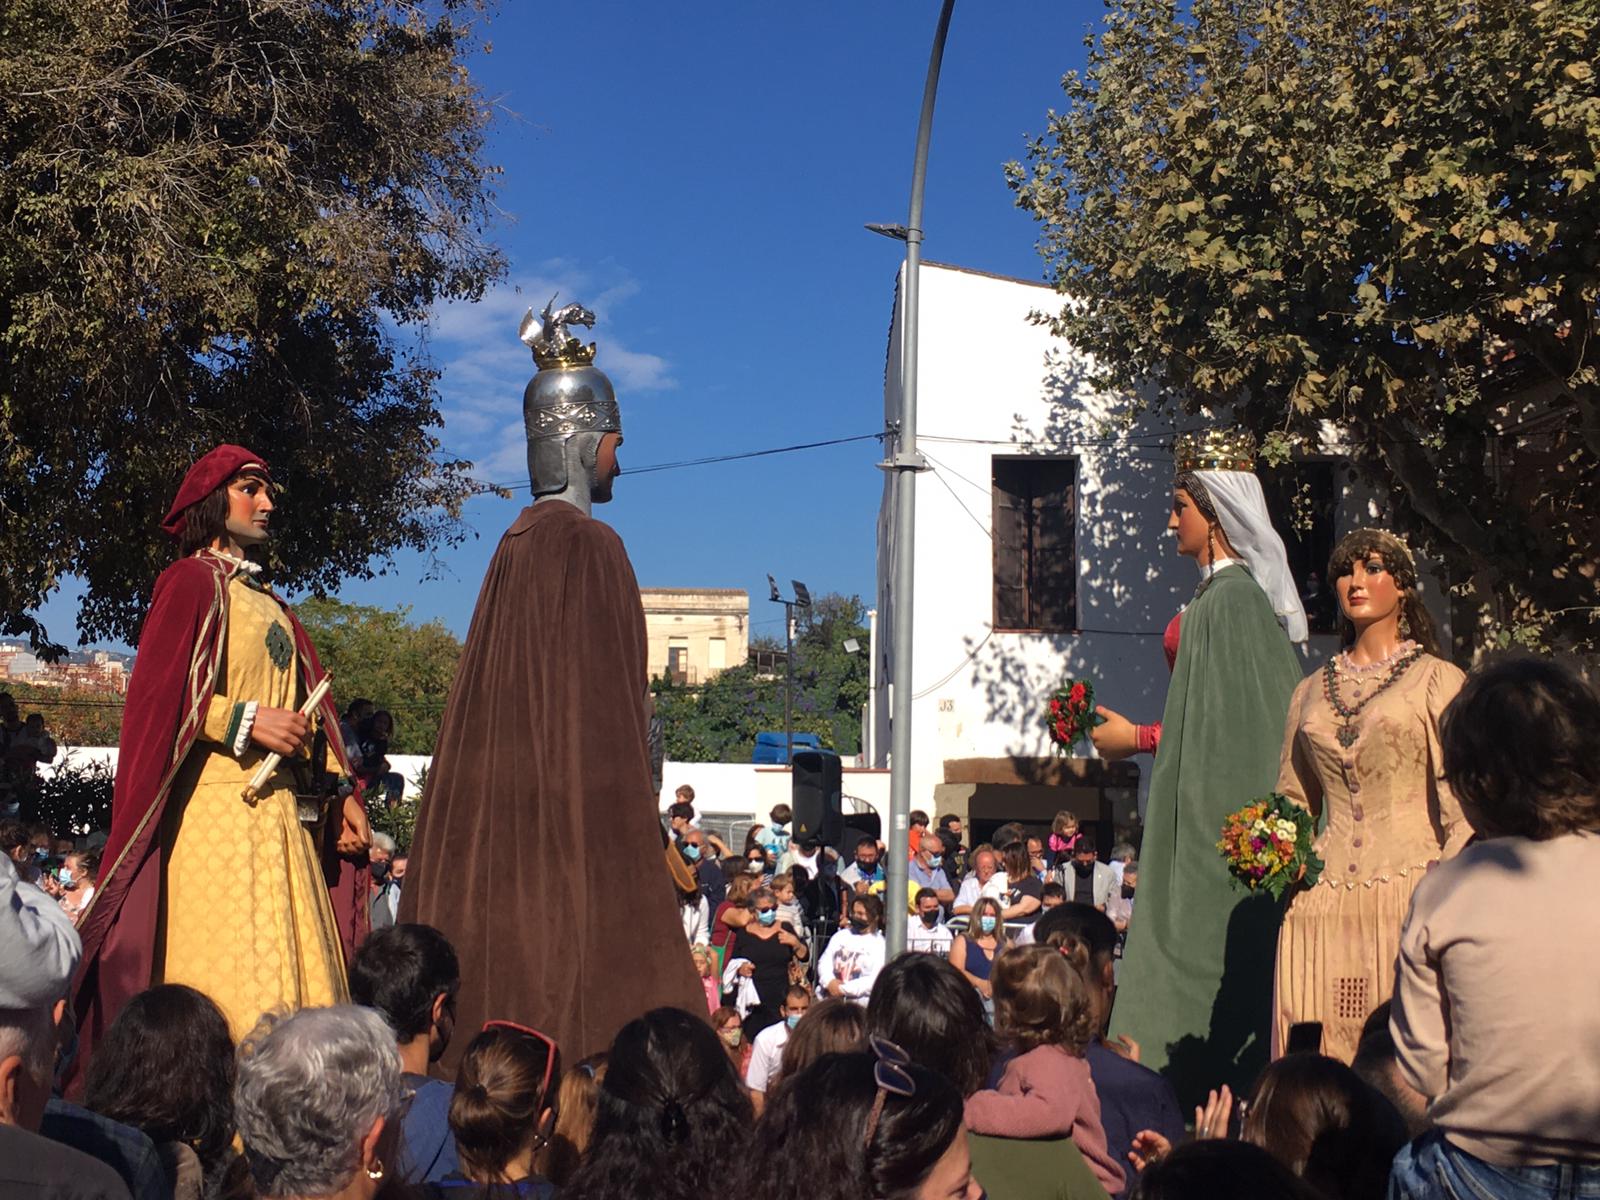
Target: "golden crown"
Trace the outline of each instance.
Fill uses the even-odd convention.
[[[1231,428],[1194,431],[1178,435],[1174,450],[1177,472],[1214,470],[1253,472],[1257,446],[1254,436],[1242,429]]]
[[[580,367],[591,365],[596,357],[596,343],[584,344],[576,338],[568,336],[553,346],[537,345],[533,346],[533,356],[537,365],[541,369]]]

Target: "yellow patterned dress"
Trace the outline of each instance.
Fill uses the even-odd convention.
[[[280,770],[253,806],[240,796],[265,753],[251,743],[238,756],[232,750],[245,702],[253,701],[264,707],[296,708],[302,700],[293,634],[277,600],[242,573],[229,580],[226,644],[205,726],[174,781],[162,828],[163,884],[155,963],[155,982],[188,984],[209,995],[221,1006],[236,1040],[251,1030],[264,1012],[341,1003],[348,995],[341,945],[324,876],[313,841],[299,819],[291,776]]]

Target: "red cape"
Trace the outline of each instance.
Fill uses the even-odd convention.
[[[126,698],[113,796],[112,819],[99,886],[79,925],[84,954],[72,989],[80,1043],[73,1081],[82,1080],[93,1048],[129,998],[152,985],[162,874],[159,834],[174,777],[197,739],[213,693],[225,643],[228,581],[238,569],[227,560],[204,552],[172,564],[157,579]],[[358,864],[340,858],[335,850],[341,823],[330,819],[325,825],[322,861],[346,958],[352,955],[368,930],[368,870],[364,859]],[[303,627],[280,599],[298,650],[302,687],[309,691],[325,674]],[[343,774],[351,772],[331,694],[318,708],[330,748]]]

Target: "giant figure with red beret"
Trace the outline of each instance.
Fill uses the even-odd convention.
[[[73,990],[83,1059],[129,997],[155,983],[187,983],[215,998],[239,1038],[267,1011],[338,1002],[347,997],[345,957],[364,934],[365,853],[371,834],[357,796],[338,797],[329,781],[349,768],[332,699],[306,717],[299,710],[324,673],[309,640],[288,606],[263,583],[249,553],[268,539],[275,489],[265,460],[241,446],[221,445],[196,462],[183,481],[162,528],[178,541],[179,558],[158,577],[140,639],[122,724],[112,817],[101,884],[80,923],[85,955]],[[252,799],[245,799],[246,783],[271,753],[283,755],[282,765]]]

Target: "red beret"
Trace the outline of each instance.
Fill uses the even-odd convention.
[[[187,473],[162,524],[162,529],[175,538],[183,531],[186,509],[204,499],[248,467],[253,467],[270,482],[270,474],[264,458],[241,446],[223,443],[196,461]]]

